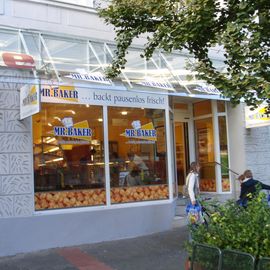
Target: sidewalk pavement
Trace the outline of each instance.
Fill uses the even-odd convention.
[[[184,243],[188,238],[188,231],[184,217],[179,217],[174,219],[174,225],[172,230],[151,235],[128,239],[84,245],[72,247],[51,249],[32,253],[20,254],[14,256],[4,257],[0,257],[0,269],[3,270],[185,270],[184,265],[187,255],[184,249]]]

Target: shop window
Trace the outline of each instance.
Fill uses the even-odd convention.
[[[221,170],[222,180],[222,190],[223,192],[227,192],[230,191],[230,187],[229,172],[228,167],[229,169],[228,149],[227,136],[226,117],[224,116],[220,116],[222,117],[218,117],[219,129],[220,150],[220,152]]]
[[[187,173],[187,163],[189,167],[188,146],[188,124],[183,122],[177,122],[179,121],[175,122],[174,121],[175,142],[175,155],[176,159],[177,175],[177,182],[179,190],[183,195],[183,191],[184,192],[183,188],[185,184],[185,181]]]
[[[207,192],[216,192],[216,181],[214,157],[214,142],[213,129],[212,118],[205,118],[207,119],[195,120],[196,142],[198,159],[201,165],[200,182],[200,190]]]
[[[84,105],[48,104],[43,103],[41,112],[33,116],[34,167],[35,204],[36,210],[87,206],[94,205],[105,205],[105,187],[103,140],[102,107],[98,106],[92,106],[88,107]]]
[[[172,158],[173,170],[172,181],[173,193],[173,197],[176,198],[178,197],[178,185],[177,178],[178,174],[176,160],[176,155],[178,154],[173,154]],[[171,138],[170,140],[172,149],[172,153],[176,153],[175,152],[175,148],[177,148],[176,137],[177,139],[177,135],[175,132],[175,128],[174,115],[171,111],[169,114],[170,118],[170,134]]]
[[[206,100],[204,101],[198,102],[194,104],[193,109],[194,117],[196,117],[210,114],[212,113],[211,100]]]
[[[168,197],[167,172],[167,162],[165,132],[165,110],[134,108],[123,108],[109,107],[108,112],[109,140],[110,174],[111,192],[111,203],[121,203],[137,201],[167,199]]]
[[[225,101],[217,101],[217,111],[220,113],[225,112]]]

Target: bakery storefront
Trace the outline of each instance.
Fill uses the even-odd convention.
[[[188,105],[184,103],[174,103],[174,110],[169,107],[169,97],[164,95],[126,91],[94,90],[87,88],[67,85],[58,86],[41,85],[41,111],[32,117],[33,135],[34,174],[35,192],[35,210],[40,210],[120,204],[134,202],[167,200],[175,197],[178,192],[181,194],[190,161],[198,159],[202,166],[200,184],[201,192],[218,193],[225,193],[230,192],[230,184],[228,166],[228,150],[226,122],[226,107],[224,101],[208,100],[200,101],[192,104],[193,116],[185,117],[184,121],[178,118],[177,113],[188,109]],[[196,149],[191,149],[194,143]],[[216,109],[216,114],[211,113]],[[219,151],[214,151],[217,146]]]
[[[151,201],[169,199],[166,134],[166,111],[168,107],[167,96],[133,93],[117,91],[95,90],[66,86],[41,86],[41,92],[42,110],[33,116],[34,173],[35,183],[35,210],[56,209],[126,203],[142,201]]]
[[[47,248],[97,242],[143,235],[170,229],[175,212],[175,200],[182,190],[190,161],[198,159],[202,165],[201,180],[201,191],[220,195],[232,193],[231,178],[227,169],[229,165],[229,156],[226,102],[220,95],[218,90],[198,80],[193,72],[187,69],[186,61],[193,61],[191,56],[179,54],[166,54],[158,52],[147,62],[140,58],[140,48],[130,49],[126,68],[116,80],[109,80],[104,76],[105,68],[112,62],[114,44],[13,30],[1,30],[1,84],[0,95],[2,107],[0,123],[2,140],[1,153],[0,179],[1,227],[10,237],[1,237],[3,247],[1,256]],[[31,105],[35,107],[34,113],[29,113]],[[222,61],[216,61],[221,66]]]

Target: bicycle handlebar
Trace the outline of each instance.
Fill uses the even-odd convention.
[[[210,197],[204,197],[206,198],[202,198],[201,201],[205,201],[212,200],[212,198]]]
[[[240,174],[231,169],[224,165],[216,161],[212,162],[208,162],[210,163],[214,163],[217,164],[222,167],[227,169],[234,174],[239,176]]]

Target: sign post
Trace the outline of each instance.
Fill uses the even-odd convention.
[[[40,85],[37,83],[33,84],[25,85],[20,89],[20,120],[22,120],[39,112],[40,112]]]
[[[245,116],[246,128],[250,128],[266,126],[270,125],[270,117],[267,113],[266,115],[267,104],[263,104],[254,110],[250,110],[250,108],[249,107],[245,107]]]

